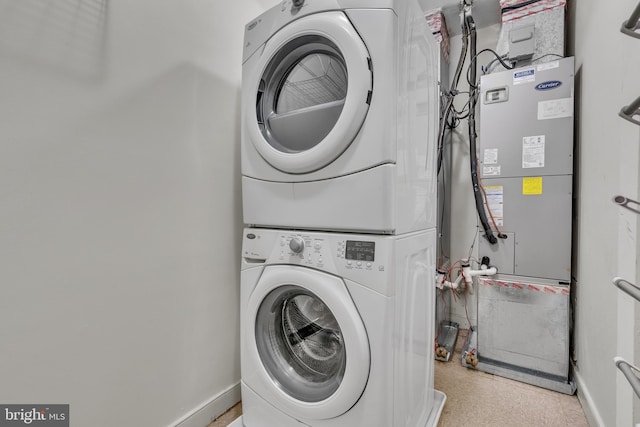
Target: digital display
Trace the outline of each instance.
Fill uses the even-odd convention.
[[[345,258],[349,260],[363,261],[368,262],[373,262],[375,253],[375,242],[357,241],[351,241],[347,240],[346,243],[346,249]]]

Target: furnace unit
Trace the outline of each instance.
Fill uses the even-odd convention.
[[[574,58],[565,58],[541,64],[487,75],[481,78],[480,108],[479,171],[485,197],[485,205],[490,224],[503,235],[495,245],[481,238],[479,256],[489,256],[491,265],[498,267],[498,275],[491,278],[481,278],[478,283],[478,351],[482,370],[571,394],[576,389],[569,380],[569,351],[573,162]]]

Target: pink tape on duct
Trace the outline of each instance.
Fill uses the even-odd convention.
[[[566,5],[566,0],[540,0],[532,3],[531,1],[525,0],[500,0],[500,5],[502,12],[502,23],[504,23],[517,20],[543,12],[557,9]]]
[[[449,52],[450,46],[449,35],[445,20],[441,10],[434,10],[429,12],[424,16],[434,36],[440,45],[444,59],[449,64]]]
[[[491,286],[507,288],[537,292],[542,292],[555,295],[569,295],[570,291],[567,287],[550,285],[525,283],[524,282],[500,280],[483,277],[479,277],[478,282],[485,286]]]

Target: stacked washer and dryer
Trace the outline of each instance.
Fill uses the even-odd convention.
[[[241,156],[244,221],[241,285],[241,355],[243,416],[232,425],[251,427],[342,427],[349,426],[412,427],[435,426],[446,397],[433,388],[436,237],[436,138],[438,123],[438,49],[416,0],[285,0],[246,25],[243,63]]]

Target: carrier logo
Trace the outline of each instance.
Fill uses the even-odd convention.
[[[55,405],[0,405],[0,427],[19,426],[48,426],[69,427],[69,405],[65,404],[59,404]]]
[[[540,91],[551,90],[556,88],[562,85],[562,81],[557,81],[553,80],[555,81],[549,81],[543,82],[535,86],[535,89]]]

